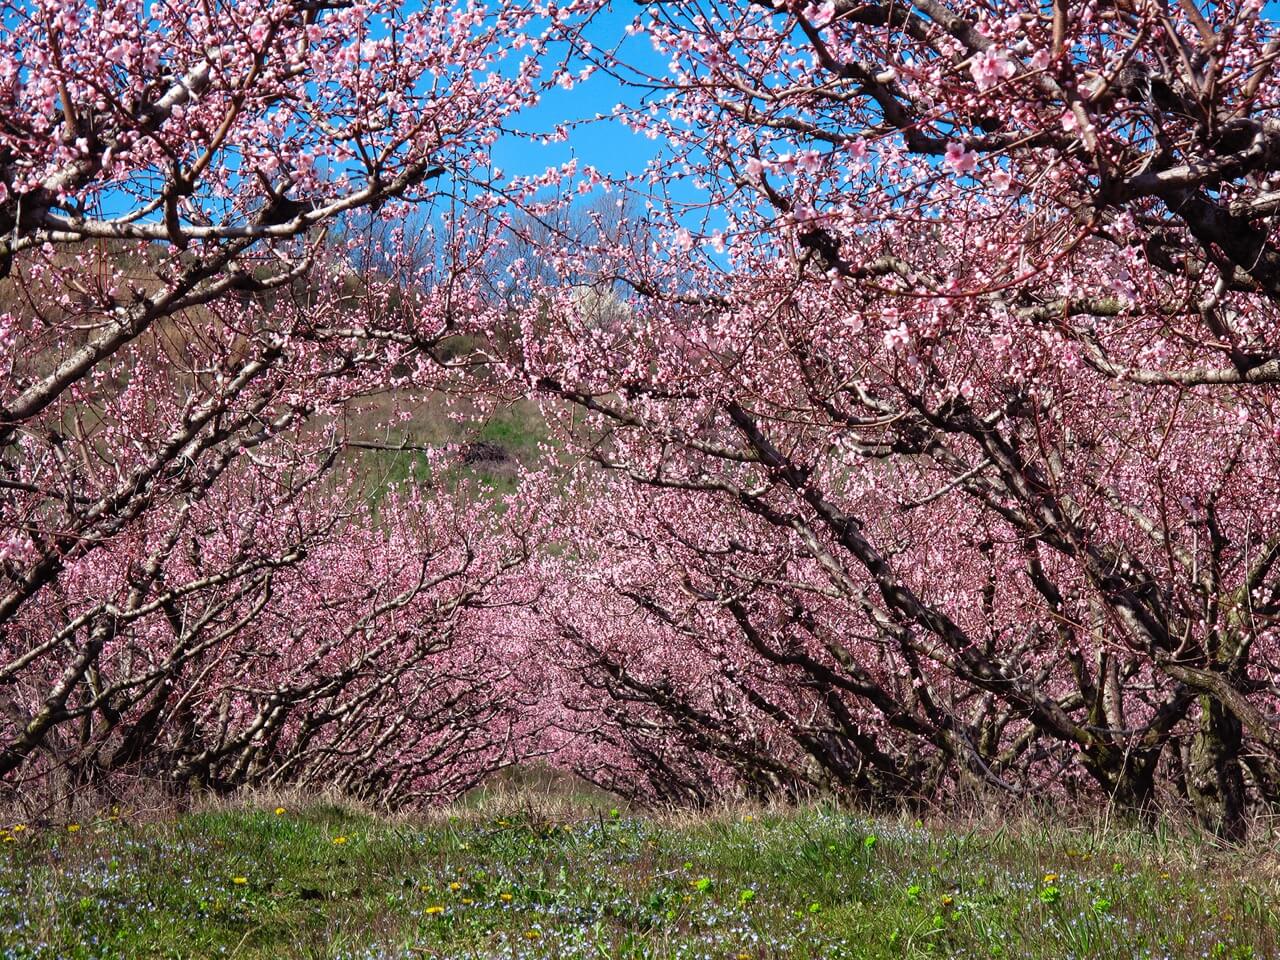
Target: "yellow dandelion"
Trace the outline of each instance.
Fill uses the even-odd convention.
[[[16,834],[25,831],[28,826],[22,823],[17,823],[12,828],[12,832]]]
[[[511,902],[514,896],[510,893],[500,893],[500,899],[505,902]]]
[[[736,955],[736,960],[751,960],[750,955],[745,952],[741,952]]]
[[[335,845],[343,845],[347,843],[348,839],[346,836],[337,836],[332,839],[332,843]]]
[[[535,929],[531,929],[524,932],[525,939],[534,940],[541,938],[541,931]]]
[[[284,815],[286,813],[286,809],[283,807],[277,807],[274,811],[275,815],[280,816]]]
[[[248,883],[248,877],[238,876],[232,878],[233,884],[240,885],[244,885]]]
[[[440,905],[434,905],[427,907],[425,913],[429,915],[438,914],[444,912],[445,908]]]
[[[448,885],[449,890],[455,892],[461,889],[462,885],[460,882],[454,881]]]
[[[80,831],[80,825],[75,823],[71,823],[73,824],[68,824],[66,829],[70,833],[74,833]]]
[[[1051,884],[1056,883],[1059,879],[1059,875],[1051,872],[1045,874],[1042,881],[1046,884]]]
[[[9,843],[15,842],[18,840],[14,835],[7,834],[2,837],[2,842]]]
[[[950,895],[943,895],[941,898],[941,905],[945,908],[949,908],[954,905],[954,897]]]
[[[462,898],[461,902],[465,905],[472,905],[474,902],[474,900],[470,898]]]

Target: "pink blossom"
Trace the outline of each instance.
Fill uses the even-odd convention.
[[[951,142],[947,144],[944,161],[957,176],[970,174],[977,168],[977,154],[966,150],[962,144],[955,142]]]
[[[800,171],[811,174],[818,173],[822,168],[822,155],[819,151],[813,150],[806,150],[797,154],[796,159],[796,166]]]
[[[909,348],[912,342],[912,336],[909,326],[904,322],[884,332],[883,341],[885,348],[895,352],[903,352]]]
[[[992,47],[978,53],[971,61],[970,70],[979,90],[986,90],[1000,82],[1015,75],[1016,67],[1006,51]]]
[[[836,17],[836,4],[831,0],[823,0],[819,3],[811,3],[804,9],[803,14],[808,21],[817,26],[822,26],[828,24]]]

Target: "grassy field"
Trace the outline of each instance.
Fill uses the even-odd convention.
[[[1022,958],[1251,958],[1276,956],[1280,946],[1280,886],[1271,853],[1217,853],[1200,841],[1171,832],[1054,825],[1049,820],[981,830],[904,820],[874,820],[834,809],[644,818],[606,809],[534,813],[510,802],[504,809],[469,809],[418,820],[386,819],[324,804],[215,809],[166,820],[132,820],[126,813],[73,824],[35,826],[7,823],[0,835],[0,957],[690,958],[753,960],[768,958],[995,957]]]

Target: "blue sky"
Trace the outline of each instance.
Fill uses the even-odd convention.
[[[532,174],[576,156],[581,164],[594,166],[606,174],[617,176],[641,172],[646,162],[659,155],[663,145],[626,129],[621,123],[606,120],[576,128],[567,142],[536,146],[520,138],[504,139],[493,148],[494,162],[509,174]],[[522,114],[518,121],[524,130],[549,132],[561,122],[587,119],[599,114],[608,115],[616,103],[637,104],[641,91],[627,87],[600,71],[590,79],[568,91],[557,88],[547,94],[537,107]],[[633,0],[615,0],[592,21],[586,36],[599,48],[611,48],[620,42],[624,60],[658,77],[666,73],[666,58],[655,52],[646,33],[627,36],[626,27],[648,6]],[[1273,20],[1280,18],[1280,0],[1268,0],[1263,9],[1264,15]]]
[[[581,165],[592,165],[607,175],[621,176],[641,171],[646,163],[661,152],[661,144],[632,132],[620,123],[606,119],[574,128],[566,142],[540,145],[515,137],[502,140],[493,147],[493,162],[508,174],[531,174],[576,157]],[[549,133],[560,123],[590,119],[598,115],[608,116],[617,103],[636,104],[641,91],[623,85],[604,72],[598,71],[590,79],[568,91],[557,87],[547,93],[537,107],[523,112],[517,121],[523,131]],[[625,29],[646,7],[631,0],[615,0],[594,18],[585,34],[597,49],[611,49],[621,42],[621,51],[626,60],[654,74],[666,73],[666,61],[655,52],[646,33],[628,36]]]
[[[526,134],[549,133],[560,123],[590,121],[599,115],[606,119],[575,126],[565,142],[542,144],[523,136],[502,137],[492,148],[492,163],[503,170],[504,178],[514,175],[534,175],[576,157],[581,166],[594,166],[607,176],[623,178],[641,173],[648,162],[662,154],[664,144],[633,132],[609,116],[616,104],[637,105],[643,94],[637,87],[624,85],[603,71],[597,71],[590,79],[567,91],[553,86],[537,107],[522,112],[510,124]],[[644,31],[628,36],[627,28],[637,16],[645,13],[646,5],[630,0],[614,0],[589,23],[585,36],[598,49],[610,49],[620,45],[622,60],[658,78],[667,72],[667,58],[653,50],[649,36]],[[1280,0],[1268,0],[1263,13],[1273,21],[1280,17]]]

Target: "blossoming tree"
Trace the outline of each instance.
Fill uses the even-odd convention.
[[[42,1],[0,4],[0,369],[0,777],[20,791],[39,781],[58,791],[139,774],[166,782],[215,786],[320,779],[381,799],[446,795],[512,758],[510,708],[484,692],[510,671],[479,638],[498,634],[468,625],[527,547],[529,533],[489,518],[481,500],[453,501],[446,486],[389,496],[367,478],[369,449],[404,444],[396,429],[406,404],[447,387],[460,353],[441,345],[485,316],[465,277],[481,242],[448,228],[449,216],[491,208],[487,151],[509,116],[537,99],[554,56],[542,34],[573,14],[550,6],[307,1],[218,3]],[[416,219],[429,238],[412,250],[404,224]]]
[[[910,796],[968,782],[1015,795],[1083,788],[1142,811],[1179,796],[1224,836],[1241,835],[1248,806],[1278,798],[1280,761],[1276,668],[1280,546],[1274,192],[1280,169],[1274,66],[1280,42],[1260,3],[834,2],[816,4],[659,4],[635,24],[669,60],[661,105],[623,114],[633,125],[667,139],[676,153],[650,172],[668,200],[600,275],[630,291],[629,310],[603,324],[572,297],[560,297],[549,335],[519,358],[555,413],[565,400],[587,416],[561,418],[563,432],[605,469],[592,496],[591,553],[606,586],[664,654],[606,644],[605,607],[560,615],[561,631],[595,661],[597,697],[628,731],[633,765],[668,731],[674,790],[689,772],[680,751],[718,749],[730,767],[786,784],[819,775],[876,796]],[[640,487],[652,502],[619,520],[616,507]],[[762,746],[783,735],[805,756]]]

